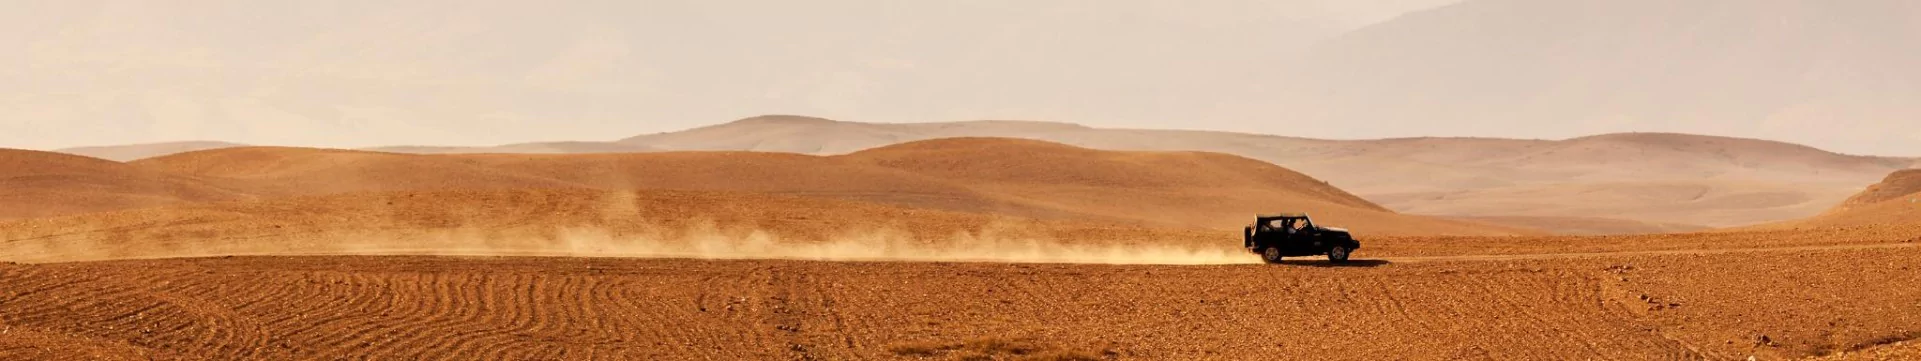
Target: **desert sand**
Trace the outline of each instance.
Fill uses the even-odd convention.
[[[0,220],[37,217],[210,201],[245,199],[246,194],[230,189],[219,183],[165,172],[148,170],[118,162],[65,154],[25,150],[0,149],[0,182]]]
[[[1256,160],[1218,153],[1101,151],[1047,142],[1001,138],[949,138],[906,143],[837,156],[735,151],[575,154],[478,154],[422,155],[363,151],[274,147],[231,148],[183,153],[131,162],[133,166],[147,170],[230,183],[264,196],[345,194],[356,192],[462,189],[579,188],[614,190],[643,189],[758,192],[875,202],[945,210],[999,213],[1035,218],[1095,220],[1182,227],[1238,229],[1253,213],[1276,212],[1275,206],[1310,213],[1329,223],[1369,228],[1380,234],[1496,235],[1540,233],[1533,230],[1398,214],[1310,176]]]
[[[0,165],[0,360],[787,360],[1020,361],[1223,360],[1601,360],[1800,361],[1921,360],[1921,76],[1921,0],[1821,0],[637,1],[481,2],[301,1],[13,1],[0,16],[0,96],[0,146]],[[1266,261],[1243,246],[1244,227],[1259,214],[1288,212],[1352,231],[1356,251]]]
[[[364,149],[379,152],[435,154],[561,154],[684,151],[754,151],[836,156],[913,141],[960,137],[997,137],[1033,139],[1104,150],[1218,152],[1269,162],[1316,177],[1381,206],[1402,213],[1472,220],[1566,234],[1625,234],[1744,226],[1817,216],[1889,172],[1916,166],[1917,159],[1840,154],[1796,144],[1751,139],[1666,133],[1607,134],[1558,140],[1479,138],[1412,138],[1361,140],[1335,140],[1220,132],[1096,128],[1066,123],[1023,121],[977,121],[895,124],[850,122],[803,116],[769,115],[681,131],[643,135],[620,140],[530,143],[485,147],[394,146]],[[129,146],[115,154],[147,151],[145,159],[179,152],[150,146]]]
[[[903,360],[1394,359],[1903,359],[1921,326],[1921,289],[1895,286],[1921,282],[1921,225],[1897,207],[1920,191],[1912,171],[1890,174],[1834,211],[1790,226],[1613,236],[1548,235],[1519,228],[1398,213],[1312,176],[1254,159],[1214,152],[1106,151],[1035,140],[963,138],[912,142],[837,155],[726,151],[595,154],[413,154],[305,148],[245,147],[198,151],[125,163],[43,152],[9,152],[9,183],[53,175],[91,182],[40,182],[31,194],[113,199],[96,208],[64,209],[41,203],[6,203],[20,216],[0,225],[0,358],[189,359],[899,359]],[[1341,265],[1304,257],[1273,266],[1240,249],[1239,227],[1252,213],[1301,209],[1354,230],[1364,244],[1355,261]]]
[[[1383,207],[1403,213],[1476,220],[1567,234],[1622,234],[1744,226],[1816,216],[1891,171],[1913,167],[1917,159],[1848,155],[1784,142],[1670,133],[1607,134],[1558,140],[1480,138],[1411,138],[1360,140],[1336,140],[1221,132],[1097,128],[1065,123],[1026,121],[973,121],[926,123],[864,123],[791,115],[768,115],[680,131],[642,135],[619,140],[521,144],[492,147],[380,147],[372,150],[414,153],[580,153],[678,151],[756,151],[836,156],[913,141],[960,137],[1002,137],[1041,140],[1104,150],[1161,151],[1205,151],[1230,154],[1268,162],[1317,177]],[[1272,133],[1293,134],[1283,127]]]
[[[1158,266],[973,263],[646,260],[570,258],[251,257],[0,266],[7,302],[0,303],[0,357],[20,359],[86,354],[103,359],[318,359],[338,357],[504,359],[957,359],[986,356],[996,359],[1462,359],[1779,359],[1867,350],[1912,339],[1921,295],[1911,288],[1862,288],[1855,285],[1916,283],[1916,247],[1888,249],[1610,256],[1567,259],[1372,261],[1345,268],[1307,260],[1291,265]],[[1838,257],[1854,262],[1811,262]]]

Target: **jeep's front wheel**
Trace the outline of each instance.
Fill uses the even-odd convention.
[[[1347,262],[1349,258],[1351,251],[1348,247],[1338,245],[1331,248],[1328,253],[1328,258],[1330,262],[1339,263]]]
[[[1282,258],[1281,250],[1277,247],[1266,247],[1261,252],[1263,260],[1268,263],[1281,263],[1283,256]]]

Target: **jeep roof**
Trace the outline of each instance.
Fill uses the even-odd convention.
[[[1263,214],[1257,215],[1257,219],[1262,220],[1297,218],[1306,218],[1308,217],[1306,213],[1275,213],[1273,214]]]

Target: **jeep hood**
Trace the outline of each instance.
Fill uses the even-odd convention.
[[[1334,227],[1317,227],[1319,230],[1323,231],[1334,232],[1347,233],[1350,231],[1346,228]]]

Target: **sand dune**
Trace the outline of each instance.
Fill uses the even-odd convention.
[[[143,169],[118,162],[66,154],[34,151],[0,149],[0,219],[22,218],[146,207],[183,203],[243,199],[249,196],[230,189],[225,185],[167,173]]]
[[[375,191],[478,189],[577,188],[581,185],[549,178],[504,172],[471,162],[448,157],[331,149],[273,147],[242,147],[192,152],[136,161],[129,164],[146,169],[241,184],[252,192],[268,196],[309,195]]]
[[[1563,217],[1616,219],[1614,224],[1655,223],[1694,226],[1736,226],[1812,216],[1890,171],[1911,166],[1911,159],[1846,155],[1784,142],[1669,133],[1621,133],[1557,140],[1474,138],[1410,138],[1342,141],[1231,133],[1157,130],[1100,129],[1060,123],[994,121],[894,124],[847,122],[796,116],[765,116],[679,132],[638,136],[623,142],[661,146],[838,154],[914,140],[988,135],[1052,141],[1091,148],[1121,150],[1198,150],[1238,155],[1270,162],[1320,178],[1386,207],[1402,212],[1465,217]],[[1635,194],[1649,182],[1687,183],[1712,189],[1717,193],[1755,201],[1702,202],[1693,198],[1635,196],[1611,202],[1607,209],[1589,209],[1592,203],[1565,201],[1592,198],[1594,194]],[[1564,231],[1584,233],[1598,230],[1579,226]],[[1667,209],[1695,210],[1653,216]],[[1641,227],[1627,227],[1605,232],[1632,232]],[[1426,201],[1445,196],[1446,202]],[[1516,194],[1528,195],[1517,203]]]
[[[610,169],[608,165],[586,166],[597,159],[627,159],[647,161],[613,169],[634,169],[620,174],[647,187],[771,191],[799,194],[844,192],[843,198],[968,211],[985,209],[1001,213],[1055,217],[1044,211],[1099,220],[1117,220],[1186,227],[1238,228],[1251,214],[1282,211],[1306,211],[1331,221],[1390,234],[1514,234],[1528,231],[1422,218],[1395,214],[1313,178],[1267,163],[1223,154],[1103,151],[1044,142],[1000,138],[965,138],[912,142],[843,155],[820,157],[766,153],[672,153],[587,157],[526,157],[520,169],[537,174],[558,174],[563,169]],[[568,162],[590,162],[567,166],[551,162],[564,160]],[[472,158],[515,159],[509,155]],[[897,199],[904,196],[928,199]]]
[[[570,189],[727,191],[793,195],[1032,218],[1120,222],[1169,227],[1239,228],[1255,213],[1304,210],[1327,223],[1358,228],[1374,234],[1519,234],[1529,230],[1397,214],[1311,177],[1257,160],[1214,153],[1103,151],[1029,140],[971,138],[917,142],[838,156],[753,152],[666,152],[610,154],[493,154],[421,155],[342,150],[254,147],[193,152],[135,162],[135,166],[245,185],[250,191],[266,196],[313,195],[416,190],[491,189]]]
[[[1746,225],[1812,216],[1891,171],[1913,166],[1915,159],[1845,155],[1789,143],[1749,139],[1667,133],[1621,133],[1556,140],[1477,138],[1405,138],[1366,140],[1330,140],[1220,132],[1091,128],[1075,124],[1026,121],[979,121],[892,124],[851,122],[792,115],[768,115],[684,131],[643,135],[612,142],[531,143],[491,147],[383,147],[375,150],[409,153],[622,153],[656,151],[757,151],[833,156],[913,141],[962,137],[999,137],[1041,140],[1097,149],[1136,151],[1205,151],[1236,155],[1277,164],[1315,177],[1385,207],[1402,212],[1458,217],[1541,217],[1614,219],[1615,231],[1579,226],[1560,230],[1573,233],[1634,232],[1645,227],[1624,225],[1650,223],[1714,227]],[[1648,182],[1681,182],[1715,189],[1717,193],[1770,201],[1701,202],[1696,199],[1634,196],[1597,211],[1586,205],[1557,200],[1590,198],[1594,194],[1635,194]],[[1699,210],[1652,216],[1666,209]],[[1290,134],[1290,129],[1276,128],[1273,133]],[[1446,196],[1447,202],[1427,201]]]
[[[80,155],[122,162],[200,150],[241,147],[246,145],[234,143],[214,141],[189,141],[187,142],[175,142],[106,146],[70,148],[55,150],[56,152]]]
[[[545,177],[602,189],[654,189],[752,192],[809,196],[885,203],[941,209],[1033,215],[1045,212],[1000,201],[948,181],[913,173],[849,162],[834,158],[797,154],[742,152],[666,152],[638,154],[520,155],[464,155],[453,157],[504,172]]]
[[[1092,128],[1068,123],[989,121],[890,124],[840,121],[798,116],[761,116],[713,126],[629,138],[621,142],[671,149],[772,151],[817,154],[842,154],[896,143],[938,138],[989,136],[1043,140],[1099,149],[1207,151],[1246,156],[1325,177],[1347,188],[1390,191],[1412,187],[1473,188],[1454,184],[1453,178],[1487,178],[1509,183],[1519,182],[1644,179],[1721,179],[1805,181],[1857,180],[1862,173],[1882,174],[1911,165],[1911,159],[1846,155],[1789,143],[1751,139],[1670,133],[1619,133],[1558,140],[1479,138],[1408,138],[1365,140],[1324,140],[1282,136],[1216,132]],[[1421,183],[1381,176],[1404,175],[1447,169],[1439,175],[1422,174]],[[1288,128],[1276,128],[1273,134],[1289,134]]]
[[[485,147],[408,146],[395,146],[368,148],[362,150],[385,152],[421,154],[460,154],[493,153],[550,154],[583,153],[627,153],[657,151],[659,150],[648,146],[610,142],[571,141],[569,142],[546,142],[524,143]]]
[[[1068,123],[1021,121],[972,121],[916,123],[864,123],[791,115],[768,115],[676,132],[642,135],[619,141],[671,150],[742,150],[832,155],[917,140],[960,137],[1003,137],[1043,140],[1098,149],[1208,151],[1240,155],[1293,167],[1345,159],[1383,158],[1453,167],[1497,166],[1522,168],[1518,172],[1538,172],[1565,177],[1562,167],[1587,166],[1574,176],[1597,172],[1684,179],[1764,173],[1832,180],[1829,173],[1884,172],[1909,166],[1913,159],[1845,155],[1792,143],[1742,138],[1670,133],[1616,133],[1557,140],[1428,137],[1363,140],[1329,140],[1289,137],[1288,128],[1276,128],[1271,135],[1196,131],[1094,128]],[[1359,178],[1350,174],[1328,174],[1332,177]]]
[[[902,171],[811,155],[735,152],[608,153],[552,155],[530,154],[482,154],[426,155],[328,149],[251,147],[188,153],[134,162],[135,166],[245,184],[252,192],[272,196],[347,194],[361,192],[506,189],[690,190],[753,192],[798,195],[877,202],[942,209],[1034,216],[1068,217],[1069,212],[1010,204],[950,182]]]
[[[1172,225],[1230,229],[1246,223],[1253,213],[1308,212],[1325,224],[1344,225],[1378,234],[1420,234],[1427,231],[1450,234],[1512,234],[1528,232],[1523,230],[1400,215],[1306,175],[1260,161],[1218,153],[1130,152],[1101,151],[1046,142],[997,138],[954,138],[906,143],[854,153],[842,157],[962,182],[984,192],[1055,208]]]
[[[1315,200],[1358,208],[1386,211],[1386,209],[1306,175],[1256,160],[1219,153],[1193,152],[1131,152],[1103,151],[1050,142],[999,138],[948,138],[899,144],[854,153],[844,157],[941,178],[1000,185],[1100,187],[1154,189],[1183,188],[1250,189],[1266,188],[1296,193]]]

